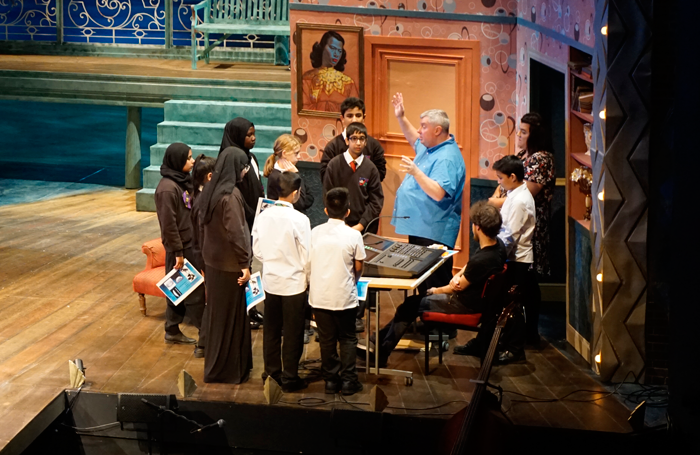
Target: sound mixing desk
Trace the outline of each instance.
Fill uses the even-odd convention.
[[[367,257],[364,263],[364,275],[389,278],[413,278],[421,275],[441,259],[443,251],[391,240],[368,232],[363,237]]]

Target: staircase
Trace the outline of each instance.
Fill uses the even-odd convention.
[[[256,145],[252,152],[257,158],[261,172],[265,161],[272,152],[273,144],[279,135],[291,132],[291,103],[279,103],[279,94],[272,93],[273,98],[266,102],[175,100],[166,101],[164,105],[164,121],[157,126],[157,143],[150,147],[151,165],[143,170],[143,188],[136,193],[136,207],[138,211],[155,211],[154,192],[161,178],[160,169],[166,148],[173,142],[184,142],[190,146],[194,157],[203,154],[213,157],[217,157],[226,122],[236,117],[244,117],[255,124],[256,134]]]

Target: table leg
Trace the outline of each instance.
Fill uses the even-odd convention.
[[[379,319],[380,306],[379,301],[379,289],[374,289],[378,292],[375,293],[375,319],[374,323],[375,331],[375,366],[370,368],[370,354],[369,343],[371,327],[371,318],[370,305],[367,305],[366,312],[366,319],[367,323],[365,335],[365,339],[367,348],[365,355],[365,364],[364,371],[368,374],[402,376],[405,380],[405,384],[409,386],[413,384],[413,371],[400,370],[385,368],[379,368],[379,354],[378,345]],[[359,371],[364,367],[358,367]]]

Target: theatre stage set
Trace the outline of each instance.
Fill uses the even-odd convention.
[[[170,453],[310,454],[449,453],[479,384],[480,360],[447,352],[441,365],[432,347],[430,371],[425,371],[421,334],[408,335],[418,342],[391,355],[390,367],[414,372],[412,386],[398,376],[359,374],[365,391],[349,397],[325,395],[320,377],[320,351],[314,338],[305,346],[301,369],[310,387],[269,404],[262,387],[262,329],[253,331],[254,368],[249,381],[241,385],[204,384],[202,359],[195,359],[191,347],[163,343],[165,299],[147,296],[147,315],[142,314],[131,281],[146,265],[140,245],[160,236],[152,198],[166,146],[178,140],[192,145],[194,154],[216,155],[225,122],[239,115],[254,121],[259,136],[254,153],[262,163],[279,133],[292,132],[304,142],[299,169],[318,198],[310,213],[313,226],[323,221],[318,165],[324,144],[340,130],[332,114],[303,110],[297,102],[300,65],[295,54],[306,38],[294,38],[299,22],[325,30],[341,24],[361,38],[347,49],[365,49],[358,75],[368,107],[368,125],[373,135],[382,139],[389,160],[384,214],[390,213],[401,178],[397,167],[406,146],[392,121],[386,94],[402,83],[433,96],[429,89],[395,77],[414,63],[444,65],[459,101],[447,106],[468,167],[465,208],[494,191],[490,163],[513,150],[516,121],[530,108],[526,80],[535,61],[559,70],[568,90],[589,83],[595,115],[574,110],[567,95],[566,136],[557,188],[566,232],[566,281],[542,290],[566,299],[566,340],[543,339],[542,349],[528,349],[526,363],[493,367],[488,382],[499,402],[487,400],[470,453],[508,453],[530,447],[545,453],[612,453],[657,449],[668,442],[656,426],[665,422],[668,330],[657,308],[645,301],[646,245],[646,205],[619,205],[619,200],[633,200],[636,187],[622,185],[616,175],[625,166],[638,166],[644,156],[624,150],[610,136],[632,134],[614,108],[625,103],[601,87],[623,84],[609,62],[628,62],[608,49],[607,27],[625,27],[618,15],[607,15],[611,4],[633,15],[635,7],[619,0],[585,0],[573,12],[550,0],[541,3],[486,0],[471,3],[445,0],[438,6],[411,0],[401,7],[381,1],[355,6],[344,0],[289,3],[290,66],[274,64],[276,49],[258,45],[256,35],[235,36],[194,69],[189,59],[189,1],[154,2],[154,30],[138,32],[133,21],[122,27],[68,22],[75,7],[97,12],[101,3],[45,0],[56,7],[47,22],[32,26],[29,1],[8,4],[10,16],[0,16],[0,99],[125,107],[124,187],[89,186],[44,197],[30,189],[41,181],[17,186],[28,193],[22,202],[0,205],[0,455],[56,452],[93,454]],[[141,108],[164,108],[148,167],[141,168]],[[580,138],[572,130],[581,119],[592,123],[591,154],[587,159],[568,154]],[[380,292],[381,324],[387,323],[404,297],[402,292]],[[78,359],[84,364],[86,383],[79,389],[70,387],[68,361]],[[588,198],[568,181],[570,171],[577,168],[590,174]],[[566,62],[587,53],[594,75],[571,74]],[[127,398],[167,405],[172,412],[144,405],[132,415],[117,403]],[[177,381],[184,369],[198,386],[189,396],[182,396]],[[467,262],[469,227],[463,225],[456,265]],[[649,50],[630,37],[627,56]],[[466,343],[474,334],[460,331],[450,346]],[[375,411],[376,394],[386,394],[388,407]],[[395,236],[387,220],[381,220],[382,234]],[[195,328],[185,324],[184,333],[196,337]],[[573,15],[588,17],[572,25]]]

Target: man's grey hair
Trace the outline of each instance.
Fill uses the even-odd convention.
[[[422,119],[427,117],[428,121],[431,125],[437,126],[441,126],[444,133],[449,133],[449,129],[450,123],[448,116],[445,111],[437,109],[431,109],[421,113],[420,118]]]

